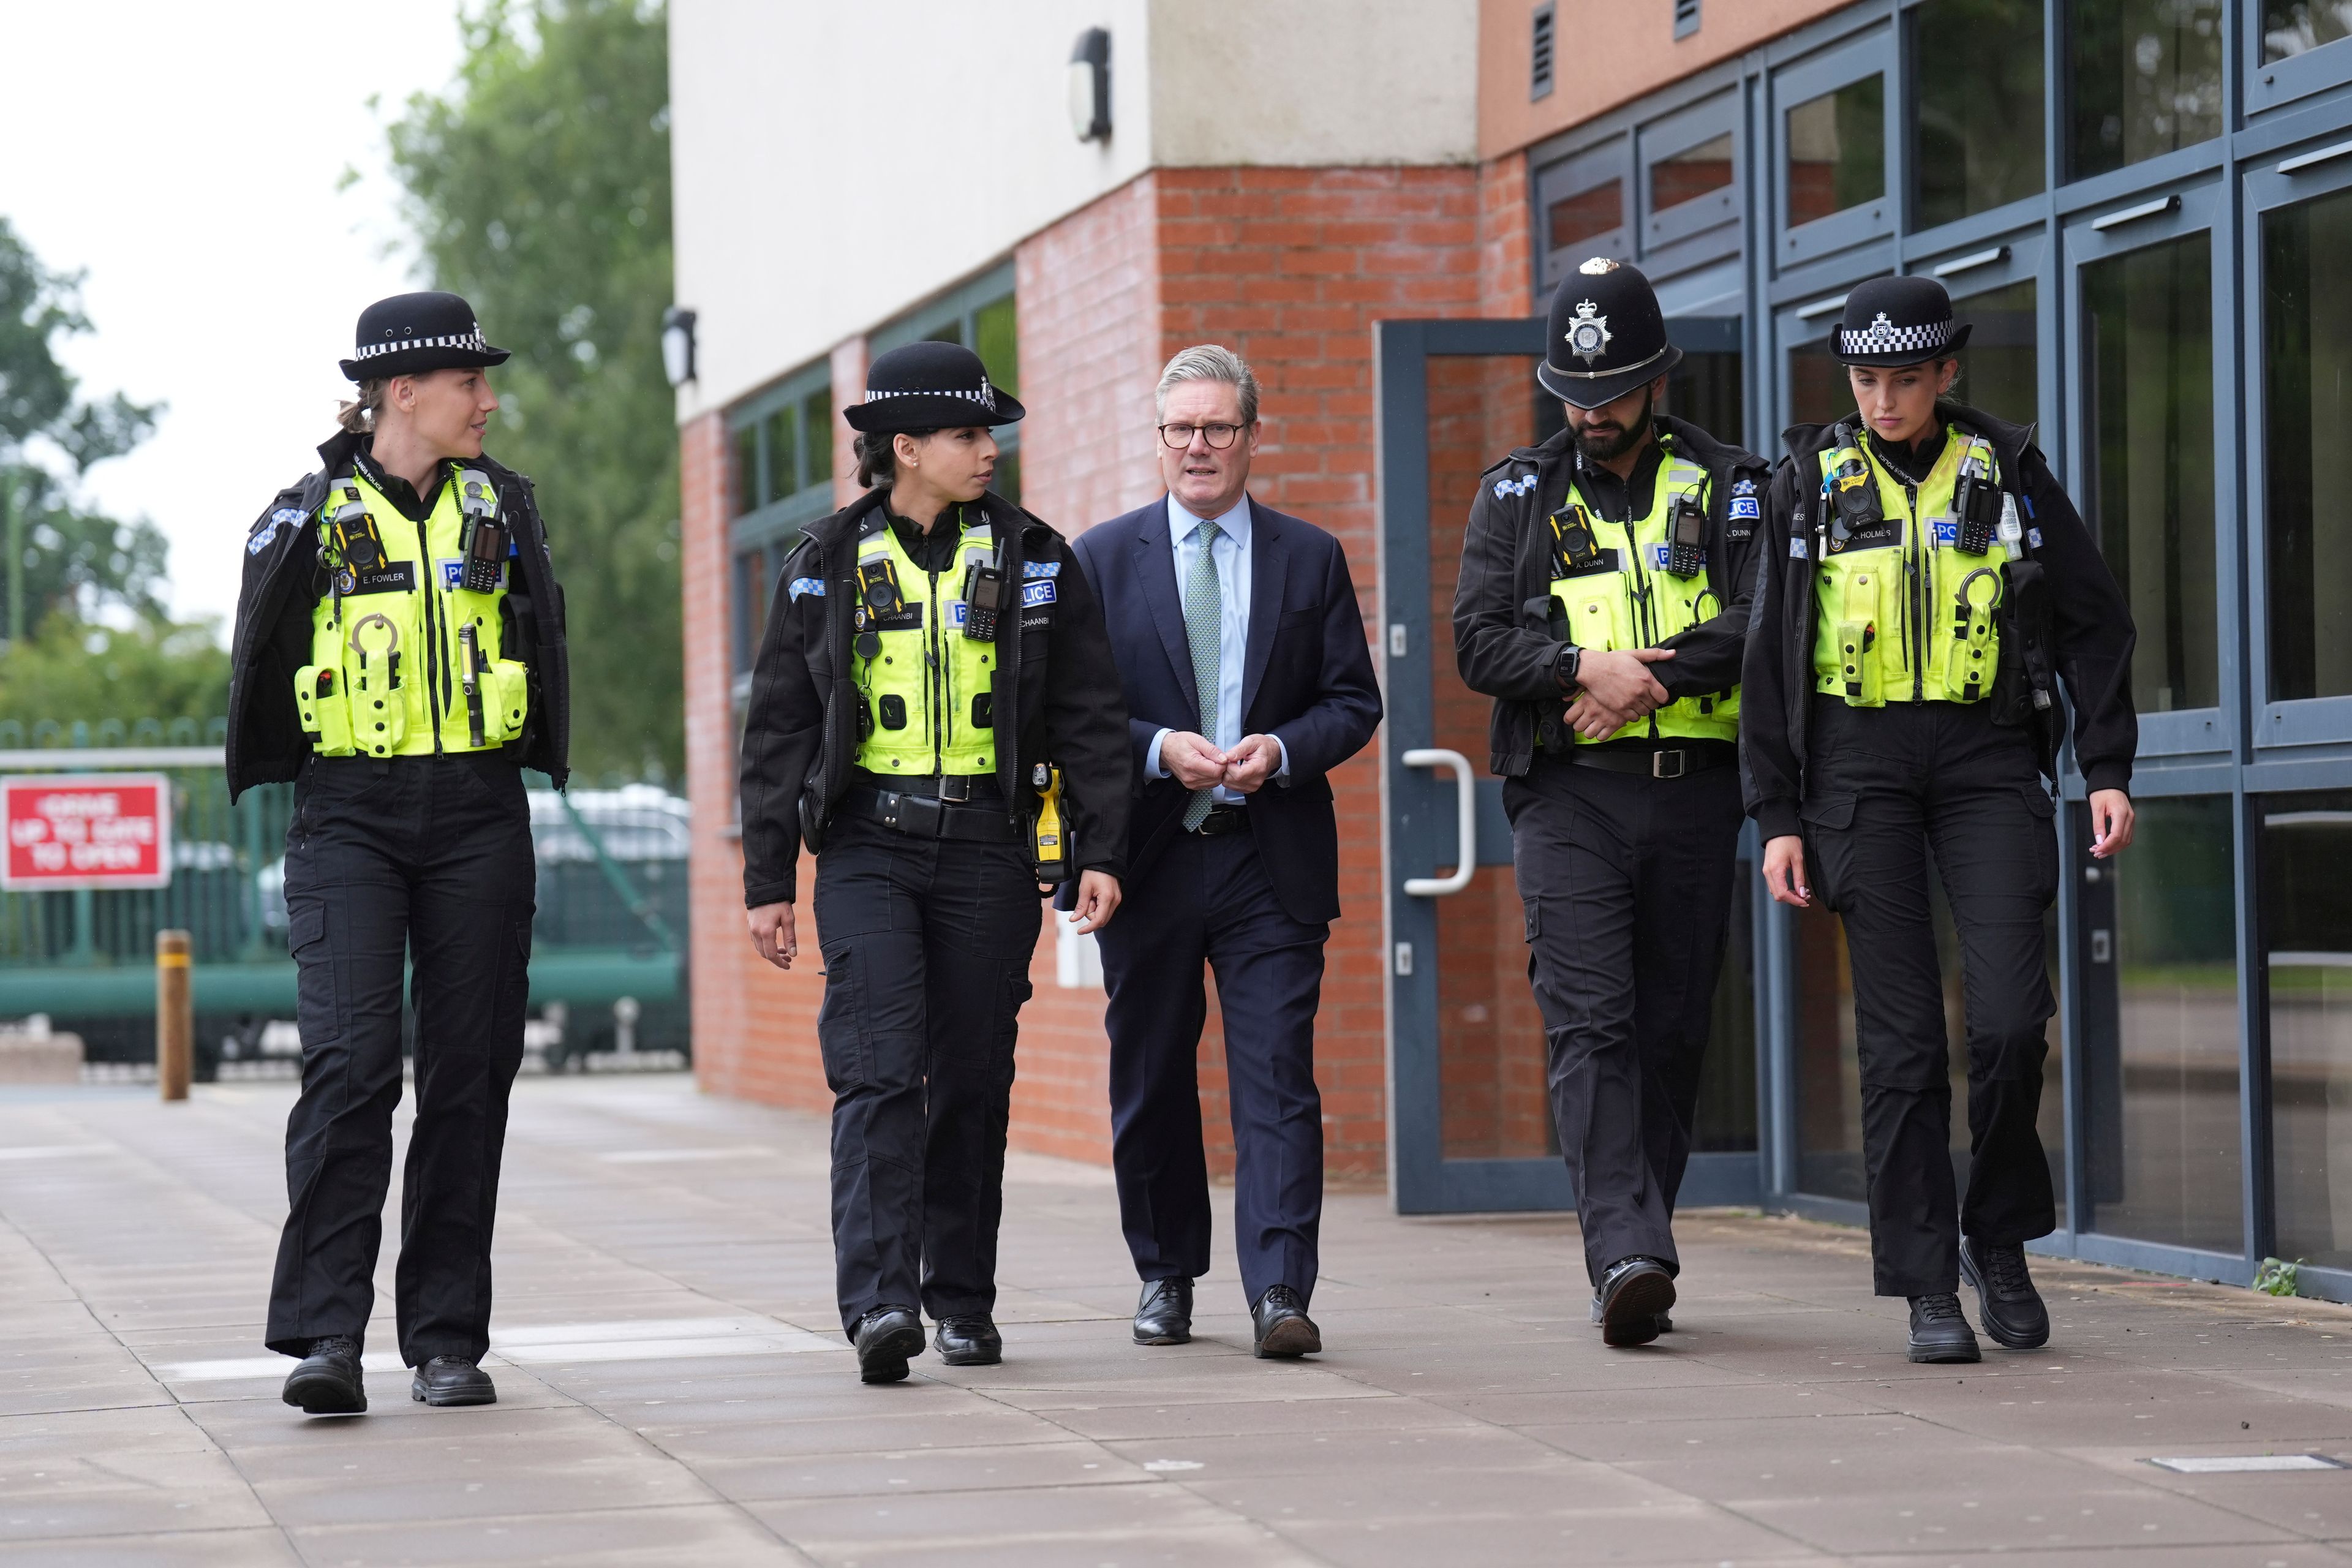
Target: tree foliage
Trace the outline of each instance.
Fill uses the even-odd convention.
[[[226,713],[230,659],[211,623],[175,625],[143,618],[125,628],[91,624],[63,615],[51,616],[0,659],[0,721],[16,720],[28,730],[44,718],[59,721],[155,719],[166,722],[184,717],[202,722]]]
[[[96,403],[79,399],[75,379],[56,356],[59,339],[91,329],[79,304],[79,276],[49,272],[4,217],[0,217],[0,540],[12,515],[23,523],[24,558],[1,564],[21,573],[26,639],[30,642],[50,617],[111,601],[151,615],[161,615],[157,594],[164,572],[165,542],[147,521],[123,522],[89,510],[78,498],[77,482],[94,464],[131,450],[152,431],[158,408],[134,404],[121,395]],[[0,595],[8,590],[5,573],[0,573]]]
[[[672,287],[666,20],[660,8],[618,0],[492,0],[466,21],[465,63],[448,89],[414,97],[390,132],[393,163],[412,200],[418,243],[438,285],[467,296],[491,341],[516,352],[493,379],[505,405],[491,426],[490,452],[534,479],[567,598],[573,700],[572,763],[588,778],[682,775],[682,688],[676,418],[659,353],[660,321]]]

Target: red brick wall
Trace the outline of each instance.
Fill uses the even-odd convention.
[[[1023,243],[1016,252],[1022,398],[1034,411],[1023,432],[1024,495],[1031,508],[1070,534],[1159,494],[1150,395],[1165,358],[1192,342],[1220,342],[1244,354],[1262,379],[1265,428],[1251,489],[1262,501],[1329,529],[1345,546],[1369,629],[1379,626],[1372,322],[1385,317],[1525,314],[1530,310],[1524,163],[1516,156],[1486,168],[1187,169],[1151,172]],[[814,1015],[822,983],[811,973],[780,976],[756,963],[741,936],[740,849],[719,834],[734,816],[732,715],[727,696],[724,607],[727,460],[721,419],[710,416],[685,430],[688,743],[698,850],[695,868],[697,1062],[705,1088],[818,1110],[829,1106],[814,1046]],[[1379,1183],[1386,1165],[1386,1030],[1378,742],[1333,777],[1341,820],[1343,919],[1334,928],[1318,1037],[1328,1168],[1335,1183]],[[1059,988],[1050,926],[1040,939],[1014,1094],[1013,1141],[1021,1147],[1096,1160],[1108,1158],[1108,1101],[1100,993]],[[1231,1168],[1221,1043],[1213,1007],[1201,1071],[1213,1170]],[[862,342],[835,353],[835,406],[858,400],[865,363]],[[835,449],[841,500],[855,496],[845,428]]]

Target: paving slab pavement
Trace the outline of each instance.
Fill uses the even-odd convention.
[[[1126,1339],[1135,1293],[1107,1172],[1016,1153],[1009,1169],[1002,1266],[1005,1364],[953,1370],[925,1355],[906,1384],[861,1386],[832,1304],[825,1126],[817,1119],[701,1095],[683,1075],[522,1080],[515,1097],[499,1235],[494,1407],[437,1411],[410,1402],[391,1326],[391,1253],[382,1259],[366,1416],[310,1419],[277,1399],[287,1365],[259,1344],[268,1272],[285,1208],[280,1143],[291,1084],[205,1085],[177,1107],[133,1087],[0,1089],[0,1563],[309,1565],[496,1563],[891,1565],[1726,1563],[2303,1568],[2352,1563],[2352,1470],[2177,1475],[2153,1456],[2312,1453],[2352,1461],[2352,1310],[2037,1260],[2056,1327],[2052,1348],[1963,1367],[1915,1367],[1902,1358],[1903,1304],[1872,1299],[1864,1238],[1843,1228],[1716,1210],[1685,1216],[1678,1331],[1648,1349],[1609,1352],[1591,1328],[1572,1216],[1396,1217],[1380,1194],[1334,1194],[1314,1308],[1329,1351],[1303,1363],[1255,1363],[1228,1247],[1200,1291],[1194,1343],[1144,1351]]]

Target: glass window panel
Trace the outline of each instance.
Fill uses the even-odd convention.
[[[963,324],[961,320],[948,321],[937,329],[926,334],[923,341],[962,344],[964,341]]]
[[[2305,795],[2253,796],[2260,817],[2262,937],[2268,979],[2277,1255],[2337,1268],[2352,1268],[2352,790]]]
[[[756,425],[746,425],[735,433],[735,481],[734,510],[739,514],[754,510],[761,504],[759,464],[759,432]]]
[[[835,476],[835,433],[832,413],[832,395],[829,387],[809,395],[802,403],[802,428],[803,436],[799,485],[801,489],[832,485]]]
[[[1554,252],[1572,252],[1594,238],[1622,228],[1624,224],[1622,180],[1613,179],[1602,184],[1553,202],[1547,211],[1546,221],[1549,249]],[[1570,267],[1583,258],[1580,255],[1570,257]]]
[[[738,673],[749,671],[754,663],[764,627],[772,584],[768,578],[766,552],[761,548],[739,552],[735,557],[734,626],[734,670]]]
[[[992,490],[1018,506],[1021,500],[1021,462],[1019,450],[1015,448],[1001,448],[991,487]]]
[[[1732,184],[1733,135],[1727,132],[1699,144],[1653,163],[1650,168],[1650,207],[1653,212],[1662,211]]]
[[[2352,191],[2268,213],[2263,220],[2267,536],[2271,698],[2284,700],[2352,694],[2352,598],[2343,589],[2352,579],[2352,521],[2344,503],[2352,493],[2352,292],[2343,286],[2343,259],[2352,244]]]
[[[2079,179],[2214,138],[2221,131],[2222,0],[2070,0],[2071,173]]]
[[[1885,195],[1884,77],[1875,73],[1795,106],[1785,113],[1789,224],[1801,224],[1880,198]]]
[[[2083,1055],[2089,1110],[2088,1173],[2094,1209],[2089,1230],[2235,1255],[2242,1251],[2238,998],[2231,804],[2227,796],[2143,798],[2139,803],[2135,845],[2113,861],[2084,866],[2085,984]]]
[[[1694,1152],[1751,1152],[1758,1149],[1757,1055],[1753,887],[1757,884],[1754,864],[1744,858],[1737,861],[1727,944],[1711,1007],[1709,1034],[1700,1073],[1692,1145]]]
[[[974,349],[981,358],[993,385],[1017,397],[1019,375],[1015,299],[1009,295],[981,307],[972,316]]]
[[[1860,1076],[1849,952],[1843,920],[1817,903],[1796,915],[1796,1070],[1799,1119],[1798,1188],[1801,1193],[1865,1202],[1866,1173],[1861,1126]],[[1943,991],[1952,1120],[1948,1146],[1958,1187],[1965,1192],[1969,1168],[1964,981],[1958,933],[1939,878],[1930,875],[1930,912]],[[2063,1062],[2053,1021],[2037,1126],[2052,1176],[2060,1227],[2067,1225]],[[2053,995],[2060,992],[2056,916],[2053,909],[2044,913],[2044,952]]]
[[[1665,409],[1728,444],[1744,445],[1745,432],[1742,353],[1736,352],[1688,351],[1669,376]]]
[[[1962,352],[1963,374],[1954,395],[1963,402],[2005,420],[2029,426],[2039,422],[2036,283],[2029,279],[1956,301],[1955,316],[1974,325],[1969,342]]]
[[[767,483],[762,501],[770,503],[793,494],[797,489],[798,446],[798,409],[789,405],[771,413],[764,421],[767,441]]]
[[[1829,336],[1792,346],[1790,362],[1790,424],[1827,424],[1855,413],[1855,404],[1843,366],[1832,357]]]
[[[2042,6],[2040,0],[1930,0],[1913,12],[1916,128],[1916,209],[1919,226],[1934,226],[2040,193],[2044,185]]]
[[[2265,63],[2277,61],[2352,36],[2352,0],[2273,0],[2263,6],[2263,55]]]
[[[2131,604],[2138,637],[2132,672],[2135,699],[2142,713],[2213,707],[2219,703],[2210,235],[2201,232],[2084,267],[2082,279],[2087,338],[2083,375],[2095,456],[2084,511],[2095,522],[2103,551]]]

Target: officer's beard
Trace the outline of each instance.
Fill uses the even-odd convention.
[[[1640,416],[1625,427],[1611,426],[1597,431],[1582,426],[1578,427],[1576,440],[1579,449],[1589,461],[1604,464],[1621,458],[1636,447],[1647,434],[1653,422],[1654,393],[1645,385]]]

